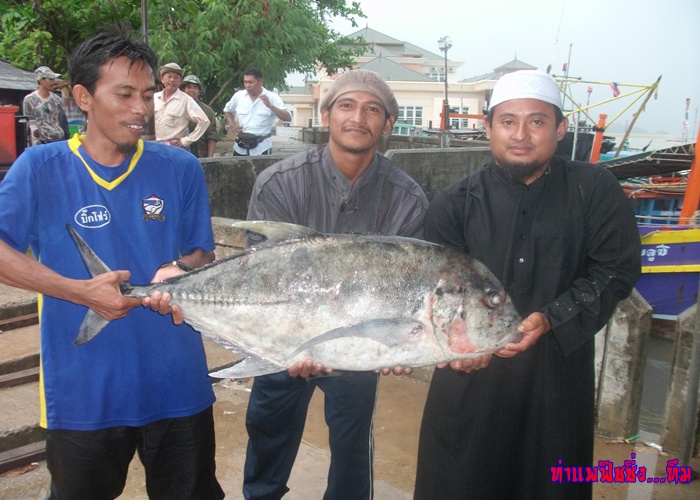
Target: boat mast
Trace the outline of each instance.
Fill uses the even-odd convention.
[[[625,134],[620,143],[615,153],[614,158],[618,157],[634,126],[638,117],[645,108],[646,105],[652,95],[657,90],[662,76],[659,76],[655,83],[650,87],[644,100],[639,109],[633,114],[633,118],[629,126],[626,130]]]
[[[573,110],[578,106],[570,96],[569,81],[569,73],[572,50],[573,44],[570,42],[567,62],[564,66],[564,80],[562,83],[564,96],[569,98]],[[574,120],[574,126],[573,131],[574,135],[570,160],[575,160],[578,137],[579,126],[578,113],[575,113]]]
[[[683,132],[682,134],[681,141],[685,143],[688,140],[689,136],[689,126],[688,115],[689,107],[691,100],[690,98],[686,98],[685,102],[686,106],[683,125]]]

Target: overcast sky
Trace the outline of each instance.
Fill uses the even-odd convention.
[[[657,100],[650,100],[635,127],[636,133],[682,135],[687,98],[691,99],[688,116],[690,143],[696,139],[700,117],[700,0],[399,0],[359,0],[367,19],[358,19],[359,28],[353,28],[349,22],[331,22],[333,28],[346,35],[366,26],[392,37],[440,54],[437,40],[446,34],[452,38],[453,46],[448,52],[449,60],[465,62],[458,71],[459,79],[485,74],[515,58],[544,70],[551,64],[553,74],[562,75],[562,66],[570,57],[569,74],[586,80],[650,85],[662,74]],[[615,103],[592,109],[593,117],[605,112],[611,119],[632,102],[628,97],[623,105]],[[601,85],[594,85],[590,103],[598,102],[612,97],[612,89]],[[578,84],[571,89],[575,99],[586,102],[588,84]],[[640,100],[615,123],[624,127],[641,104]]]

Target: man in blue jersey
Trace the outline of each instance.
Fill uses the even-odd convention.
[[[0,186],[0,282],[40,293],[42,393],[41,424],[47,428],[47,463],[51,476],[51,498],[115,499],[124,488],[128,468],[136,450],[145,468],[147,495],[160,498],[218,499],[224,496],[215,476],[215,449],[212,406],[215,399],[207,373],[205,354],[200,336],[186,325],[174,326],[172,320],[140,306],[142,301],[120,295],[119,282],[130,278],[135,284],[162,280],[214,260],[214,246],[206,187],[199,161],[183,150],[141,140],[154,108],[156,55],[146,44],[103,33],[81,44],[70,58],[70,74],[76,103],[88,116],[87,132],[68,141],[30,148],[18,158]],[[112,271],[91,278],[65,228],[71,224]],[[76,347],[72,342],[89,307],[110,322],[94,340]],[[24,254],[29,245],[35,260]]]

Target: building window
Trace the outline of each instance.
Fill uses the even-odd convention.
[[[445,71],[437,73],[438,72],[425,72],[424,75],[438,82],[443,82],[445,81],[444,72]]]
[[[399,106],[399,115],[396,122],[403,122],[401,123],[411,124],[415,126],[422,126],[423,108],[420,106]]]
[[[450,117],[450,124],[452,129],[468,129],[469,125],[469,120],[466,118],[454,118]],[[450,106],[450,115],[455,114],[469,114],[469,106]]]

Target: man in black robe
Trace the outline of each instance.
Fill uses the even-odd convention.
[[[457,362],[435,370],[425,408],[420,437],[415,499],[568,499],[592,497],[592,482],[552,482],[552,467],[592,466],[594,421],[594,335],[608,322],[618,302],[629,295],[640,274],[640,240],[632,208],[614,176],[598,165],[564,160],[554,155],[557,143],[565,134],[568,124],[562,114],[560,91],[554,79],[540,71],[521,71],[503,76],[494,89],[485,127],[495,161],[441,191],[432,202],[425,219],[425,239],[461,249],[485,263],[501,280],[524,320],[519,327],[523,339],[490,356]]]

